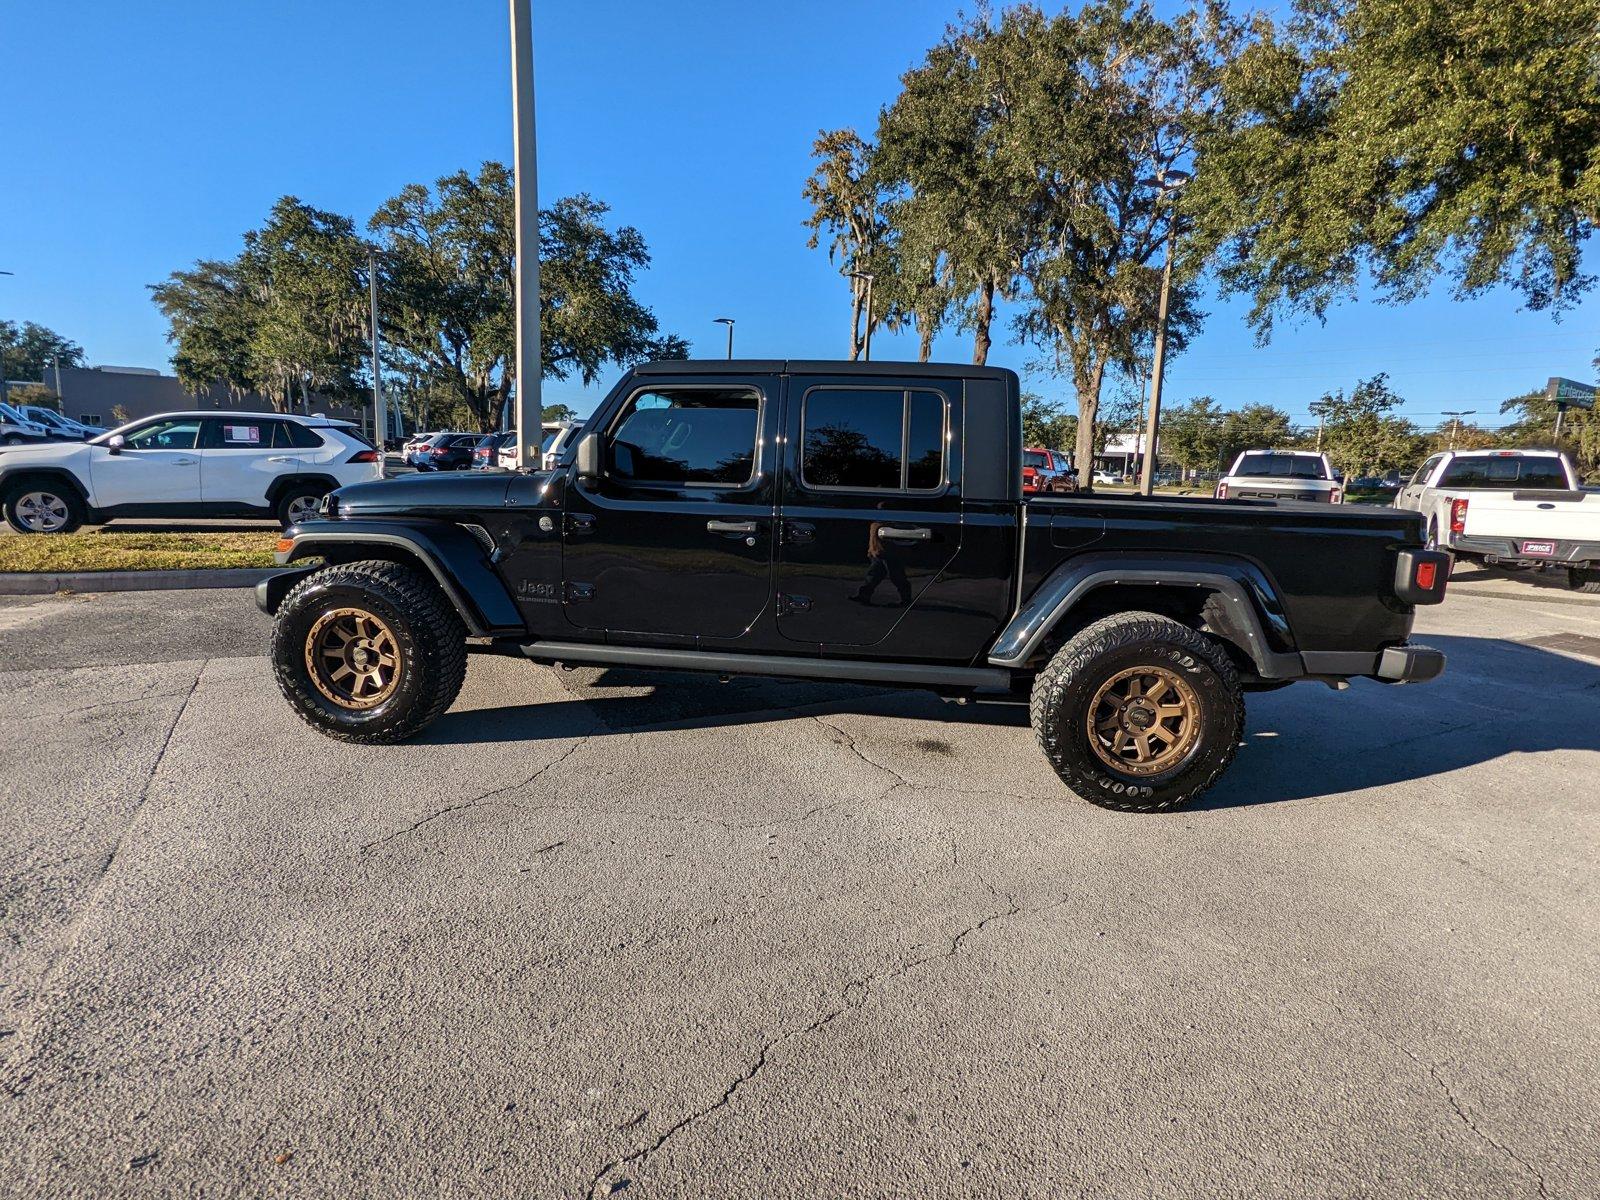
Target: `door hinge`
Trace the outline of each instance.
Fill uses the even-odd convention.
[[[570,603],[579,603],[591,601],[594,597],[595,588],[593,584],[568,582],[565,586],[564,592],[566,601]]]

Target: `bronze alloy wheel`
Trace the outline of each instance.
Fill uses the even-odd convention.
[[[1201,719],[1198,697],[1191,685],[1175,672],[1160,666],[1141,666],[1120,671],[1100,686],[1087,710],[1089,743],[1103,763],[1122,773],[1142,776],[1158,774],[1180,764],[1199,738]]]
[[[343,708],[360,711],[374,708],[392,695],[400,677],[402,661],[393,632],[385,622],[366,610],[350,607],[331,609],[318,617],[305,637],[305,664],[311,679],[322,696]]]

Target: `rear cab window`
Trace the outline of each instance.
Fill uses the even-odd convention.
[[[1556,456],[1541,455],[1498,454],[1488,456],[1460,457],[1451,462],[1442,475],[1438,486],[1470,489],[1512,489],[1565,490],[1571,486],[1561,462]]]
[[[1260,452],[1244,454],[1232,473],[1235,477],[1268,477],[1325,480],[1330,478],[1320,456]]]

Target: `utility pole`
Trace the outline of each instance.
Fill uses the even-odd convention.
[[[733,344],[735,319],[727,317],[714,318],[714,323],[724,324],[727,329],[727,351],[726,356],[730,361],[733,357]]]
[[[1318,414],[1318,423],[1316,449],[1318,453],[1322,453],[1324,428],[1325,422],[1325,414]]]
[[[65,411],[59,354],[53,360],[53,366],[55,385],[55,390],[58,404],[63,415],[65,415]]]
[[[0,353],[0,404],[6,404],[10,401],[7,381],[7,371],[3,353]],[[15,273],[7,270],[0,270],[0,275],[11,276]]]
[[[1448,448],[1452,450],[1455,448],[1461,417],[1469,415],[1475,415],[1476,410],[1443,410],[1442,414],[1452,419]]]
[[[374,427],[380,479],[386,475],[386,452],[387,414],[382,389],[381,371],[377,255],[376,251],[369,251],[369,281],[371,352],[371,368],[373,380],[373,411]]]
[[[517,450],[518,468],[525,470],[537,467],[540,456],[542,415],[542,354],[540,324],[540,285],[533,44],[531,24],[531,0],[509,0],[512,51],[512,89],[514,128],[514,186],[516,286],[516,339],[515,362]]]
[[[866,324],[863,345],[863,361],[870,361],[871,339],[873,327],[873,289],[874,275],[870,273],[858,272],[849,272],[851,278],[865,281],[866,289],[865,301],[866,317]]]
[[[1154,472],[1157,454],[1159,419],[1168,319],[1170,287],[1178,229],[1176,212],[1170,215],[1157,318],[1148,420],[1139,489],[1140,493],[1147,496],[1153,494]],[[1171,202],[1178,192],[1192,178],[1187,173],[1174,170],[1163,171],[1153,182],[1162,190],[1159,199]]]

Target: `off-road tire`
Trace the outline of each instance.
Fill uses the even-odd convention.
[[[346,742],[394,743],[415,735],[445,712],[460,691],[466,673],[466,628],[457,612],[433,581],[409,566],[385,561],[363,561],[324,568],[305,578],[285,596],[276,614],[270,652],[278,684],[300,718],[325,735]],[[375,706],[361,711],[339,706],[320,691],[307,665],[307,640],[319,618],[339,608],[356,608],[370,613],[390,628],[400,655],[399,677],[391,694]]]
[[[1034,680],[1029,716],[1038,742],[1060,778],[1075,794],[1102,807],[1131,812],[1169,811],[1189,803],[1213,785],[1231,763],[1242,737],[1245,711],[1238,673],[1225,650],[1213,639],[1170,618],[1147,612],[1129,612],[1104,618],[1086,627],[1063,645]],[[1190,685],[1200,725],[1192,746],[1169,769],[1143,777],[1108,766],[1090,745],[1088,709],[1099,688],[1121,672],[1140,666],[1160,667]]]
[[[6,489],[0,503],[6,523],[15,531],[22,534],[53,534],[70,533],[80,527],[87,515],[84,503],[73,489],[48,481],[34,481],[20,480]],[[19,515],[17,506],[24,497],[37,493],[44,493],[56,498],[66,509],[65,523],[53,530],[42,530],[30,528]]]
[[[1600,569],[1571,568],[1568,572],[1567,581],[1570,589],[1587,594],[1600,594]]]
[[[286,529],[294,523],[290,514],[291,506],[298,500],[309,498],[319,502],[329,489],[324,486],[308,485],[295,485],[287,488],[279,498],[275,507],[275,513],[280,526]]]

